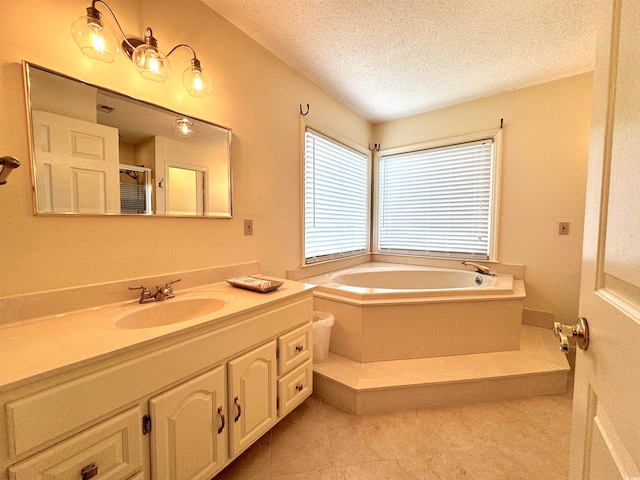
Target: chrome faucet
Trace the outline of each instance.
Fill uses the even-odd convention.
[[[156,287],[156,293],[152,295],[148,287],[143,285],[139,286],[135,286],[129,287],[129,290],[134,290],[141,289],[142,291],[139,303],[144,304],[159,301],[163,301],[167,299],[175,297],[175,293],[174,293],[172,288],[172,284],[181,281],[181,278],[173,281],[166,283],[164,287]]]
[[[487,275],[495,275],[495,272],[491,270],[491,268],[484,265],[472,262],[463,261],[462,264],[466,266],[470,266],[476,269],[476,272],[479,273]]]

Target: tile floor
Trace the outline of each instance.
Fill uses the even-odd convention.
[[[454,479],[503,480],[559,480],[567,478],[571,416],[572,386],[570,381],[567,393],[526,399],[427,409],[372,416],[355,416],[325,404],[313,395],[218,475],[215,480],[446,480]]]

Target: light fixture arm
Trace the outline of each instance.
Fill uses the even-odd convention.
[[[100,11],[95,8],[96,3],[100,3],[107,9],[114,21],[125,43],[130,47],[132,51],[135,49],[135,46],[130,42],[119,23],[115,14],[112,10],[104,1],[100,0],[92,0],[91,7],[87,7],[87,15],[99,19],[102,17]]]
[[[196,67],[197,68],[201,68],[201,66],[200,62],[197,58],[196,52],[193,48],[186,44],[179,44],[174,47],[167,53],[166,57],[168,57],[176,50],[181,47],[187,48],[191,51],[193,55],[193,59],[191,60],[192,66]]]

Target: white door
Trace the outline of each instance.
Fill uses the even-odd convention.
[[[580,315],[589,320],[590,342],[587,351],[577,350],[570,473],[570,479],[616,480],[640,480],[640,54],[638,30],[640,24],[640,3],[636,0],[600,0],[599,32],[594,83],[594,95],[581,286]]]
[[[120,213],[119,172],[118,129],[42,111],[32,111],[34,142],[34,148],[38,212],[69,213]]]
[[[259,438],[275,424],[277,419],[276,396],[277,381],[276,344],[274,340],[245,354],[230,361],[228,365],[229,383],[229,395],[230,423],[230,457],[235,457]]]
[[[152,421],[151,440],[151,467],[153,480],[208,480],[223,467],[226,461],[228,430],[226,426],[226,407],[227,403],[224,373],[224,367],[220,366],[150,399],[150,413]]]

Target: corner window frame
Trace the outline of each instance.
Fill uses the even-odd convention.
[[[423,258],[430,258],[460,260],[481,260],[489,263],[498,261],[498,240],[500,209],[500,191],[502,155],[502,129],[497,129],[458,136],[382,150],[374,153],[373,164],[373,187],[372,196],[373,210],[372,233],[372,252],[381,254],[415,256]],[[454,253],[450,254],[444,253],[404,249],[389,249],[381,250],[379,245],[380,197],[380,162],[382,158],[392,156],[462,144],[477,142],[485,139],[493,141],[492,152],[491,187],[489,221],[489,245],[487,259],[474,255],[465,256],[461,253]]]
[[[367,148],[333,133],[328,129],[309,124],[301,117],[300,134],[300,183],[301,193],[300,197],[301,253],[301,266],[310,266],[330,261],[370,254],[371,247],[371,220],[372,198],[371,194],[372,164],[372,158],[371,153]],[[366,233],[366,243],[363,248],[351,251],[336,252],[318,256],[307,257],[307,231],[305,209],[306,199],[305,173],[306,137],[307,131],[323,139],[363,157],[366,165],[366,186],[364,198],[366,205],[365,229]]]

